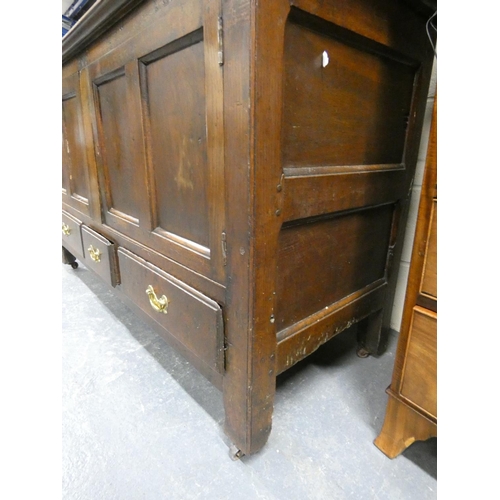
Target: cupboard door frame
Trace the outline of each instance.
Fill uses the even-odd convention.
[[[99,212],[99,207],[95,177],[95,163],[91,127],[88,114],[84,112],[88,98],[85,83],[88,74],[71,66],[63,70],[62,93],[63,112],[62,116],[63,138],[63,149],[62,158],[63,162],[62,187],[62,203],[71,207],[81,214],[94,218]],[[73,145],[69,139],[71,133],[70,128],[75,125],[67,121],[64,110],[65,103],[74,100],[75,107],[74,111],[77,128],[73,132]],[[83,182],[85,193],[78,192]],[[80,178],[75,180],[75,175]]]
[[[92,61],[88,67],[89,75],[89,91],[92,95],[91,116],[99,174],[99,184],[102,207],[102,222],[176,261],[222,284],[225,276],[225,260],[223,243],[225,223],[223,89],[223,69],[219,61],[219,27],[221,15],[221,0],[189,0],[189,8],[171,4],[149,23],[134,30],[131,37],[105,54]],[[203,245],[159,226],[158,205],[158,187],[155,183],[155,165],[153,156],[152,128],[162,125],[152,124],[148,91],[148,65],[199,44],[203,43],[204,101],[205,137],[203,146],[206,160],[201,165],[205,169],[202,196],[206,196],[207,240]],[[108,171],[109,165],[105,165],[106,157],[102,110],[99,100],[100,87],[119,78],[125,78],[128,111],[129,116],[127,125],[135,142],[131,155],[142,180],[136,208],[139,216],[134,218],[113,209]],[[164,30],[165,22],[176,28],[171,30]],[[173,127],[162,127],[161,131],[167,133]],[[162,124],[168,123],[168,112]],[[186,217],[185,224],[189,226],[190,220]]]

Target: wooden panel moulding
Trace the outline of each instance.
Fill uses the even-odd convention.
[[[300,320],[385,277],[387,258],[393,215],[393,205],[385,206],[342,214],[332,218],[295,223],[284,227],[280,233],[278,245],[276,294],[277,298],[276,315],[276,328],[278,332]]]
[[[323,165],[327,166],[398,164],[402,161],[410,110],[416,67],[393,59],[382,53],[373,51],[373,42],[350,34],[353,41],[341,37],[345,30],[339,30],[333,25],[322,23],[314,28],[324,30],[319,33],[294,22],[288,22],[285,31],[285,67],[284,100],[283,161],[286,168]]]
[[[101,160],[102,184],[104,189],[103,198],[107,210],[133,224],[139,225],[139,221],[141,201],[145,195],[145,190],[138,189],[144,182],[141,169],[136,168],[137,160],[135,153],[137,147],[135,143],[141,140],[134,132],[134,127],[129,118],[131,114],[129,107],[128,90],[128,84],[125,74],[125,67],[118,70],[94,82],[96,87],[96,103],[98,107],[98,126],[101,138],[98,158]]]
[[[68,183],[70,195],[79,202],[88,205],[89,201],[89,188],[85,143],[82,119],[77,94],[73,91],[63,96],[62,108],[63,114],[63,148],[66,150],[62,160],[66,162],[62,169],[66,171],[66,177],[69,181]]]
[[[209,230],[207,188],[209,184],[209,172],[207,162],[207,135],[205,89],[203,32],[199,30],[194,33],[176,42],[176,47],[167,46],[163,53],[158,52],[140,60],[144,65],[141,73],[144,94],[147,98],[149,153],[155,193],[155,227],[174,234],[209,248]],[[177,78],[170,78],[173,73]]]

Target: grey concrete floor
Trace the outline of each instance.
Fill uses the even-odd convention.
[[[160,499],[288,499],[433,499],[437,497],[437,439],[415,443],[396,459],[390,460],[372,444],[383,424],[387,399],[385,390],[390,382],[397,340],[396,333],[391,337],[388,350],[381,357],[357,358],[354,332],[344,332],[278,378],[272,431],[268,442],[261,452],[233,463],[228,456],[228,442],[222,431],[224,416],[221,393],[129,310],[111,289],[81,264],[77,270],[62,266],[63,305],[63,499],[100,499]]]

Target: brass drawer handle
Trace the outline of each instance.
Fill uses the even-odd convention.
[[[146,294],[148,295],[150,303],[153,309],[158,312],[162,313],[167,314],[167,309],[170,302],[165,295],[164,295],[158,299],[154,290],[150,284],[146,290]]]
[[[90,246],[88,249],[91,259],[95,262],[100,262],[101,257],[101,253],[99,249],[95,248],[91,245]]]
[[[62,223],[62,233],[67,236],[69,236],[71,233],[71,229],[67,224],[63,223]]]

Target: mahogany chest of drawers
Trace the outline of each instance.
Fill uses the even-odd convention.
[[[270,433],[276,376],[298,362],[345,328],[357,322],[360,348],[377,354],[382,347],[395,285],[393,261],[397,261],[408,196],[414,174],[433,53],[425,28],[426,18],[408,2],[392,0],[272,0],[261,2],[246,0],[104,0],[95,4],[63,40],[62,101],[63,121],[63,259],[68,264],[80,259],[115,290],[224,393],[225,431],[234,444],[234,456],[256,452],[264,445]]]
[[[417,222],[401,328],[391,384],[387,391],[389,397],[384,424],[374,444],[392,459],[417,440],[425,440],[431,437],[437,437],[437,100],[435,99],[429,140],[429,144],[420,200]]]

